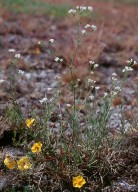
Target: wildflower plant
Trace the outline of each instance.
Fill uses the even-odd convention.
[[[84,86],[79,83],[79,79],[76,80],[74,69],[75,67],[75,61],[78,50],[82,43],[85,36],[96,31],[97,27],[91,23],[89,24],[83,25],[81,21],[82,14],[91,14],[94,9],[90,6],[77,6],[76,9],[69,10],[68,13],[73,16],[76,21],[77,26],[75,47],[71,57],[68,60],[69,68],[71,76],[71,80],[69,83],[69,90],[74,101],[70,104],[69,102],[65,103],[64,110],[62,108],[59,104],[59,97],[63,94],[59,89],[55,90],[52,98],[48,98],[46,94],[38,100],[42,112],[33,113],[30,118],[24,116],[19,105],[16,101],[15,87],[16,81],[15,71],[19,72],[16,74],[24,75],[24,71],[17,70],[21,55],[13,49],[8,50],[13,56],[10,67],[9,83],[11,92],[9,101],[10,101],[11,108],[7,112],[7,116],[13,123],[15,127],[14,132],[14,145],[23,148],[24,156],[13,159],[11,156],[6,156],[4,163],[8,169],[15,169],[20,176],[20,171],[23,172],[21,176],[27,172],[26,182],[35,186],[35,190],[43,191],[56,191],[71,190],[71,191],[84,189],[84,191],[93,191],[93,179],[100,185],[104,185],[102,179],[108,175],[109,171],[116,171],[116,168],[110,166],[110,163],[107,159],[107,157],[117,145],[114,137],[109,130],[109,120],[111,116],[111,109],[114,100],[117,95],[121,94],[123,85],[126,80],[128,72],[133,71],[133,65],[137,63],[132,60],[128,61],[129,66],[124,68],[122,71],[124,77],[121,83],[118,81],[118,77],[116,73],[112,73],[110,90],[105,90],[105,93],[99,97],[100,87],[94,79],[93,81],[91,74],[95,73],[99,65],[93,61],[89,61],[89,73]],[[55,39],[50,39],[47,43],[50,47],[48,51],[53,58],[53,62],[64,62],[63,58],[59,58],[51,47]],[[57,124],[50,121],[54,112],[57,112]],[[85,98],[81,99],[83,89],[85,89]],[[38,42],[39,46],[48,47],[42,42]],[[50,87],[47,91],[53,91]],[[79,104],[84,107],[78,108]],[[53,132],[56,127],[57,133]]]

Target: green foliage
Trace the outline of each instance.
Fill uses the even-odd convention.
[[[4,7],[6,9],[11,11],[15,13],[24,13],[32,15],[47,14],[52,16],[56,16],[63,17],[67,15],[67,12],[70,7],[69,5],[65,4],[59,4],[61,5],[56,4],[46,3],[41,1],[31,0],[27,1],[21,0],[1,0],[0,3],[0,5]]]

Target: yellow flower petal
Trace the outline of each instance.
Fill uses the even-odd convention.
[[[5,157],[4,163],[6,166],[7,167],[10,169],[14,169],[16,165],[16,161],[11,157],[10,156],[6,156],[6,159]]]
[[[23,157],[17,161],[18,169],[22,171],[30,169],[32,166],[32,165],[28,157],[26,156]]]
[[[30,119],[26,119],[26,124],[28,128],[30,128],[34,122],[36,120],[32,118]]]
[[[73,177],[72,183],[73,181],[73,187],[77,188],[81,188],[86,182],[84,178],[80,175],[79,176]]]
[[[31,149],[32,152],[35,153],[40,152],[42,147],[42,143],[40,142],[36,143],[34,143]]]

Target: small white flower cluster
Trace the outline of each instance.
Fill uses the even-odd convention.
[[[49,42],[52,43],[54,42],[54,39],[49,39]]]
[[[111,91],[111,94],[112,96],[116,96],[118,93],[119,92]]]
[[[21,70],[18,70],[18,72],[20,75],[24,75],[25,72]]]
[[[18,59],[22,56],[18,53],[17,55],[16,53],[14,57]],[[11,49],[7,50],[11,53],[13,53],[17,51],[14,49]]]
[[[86,11],[87,9],[87,7],[80,5],[82,6],[77,5],[79,6],[76,6],[76,10],[77,9],[80,11]]]
[[[114,77],[110,78],[113,80],[111,81],[115,81],[114,82],[118,80],[118,79]]]
[[[82,36],[83,34],[87,35],[87,31],[85,29],[91,28],[93,30],[91,31],[96,31],[97,29],[98,28],[94,25],[86,24],[84,28],[86,28],[82,30]]]
[[[94,65],[95,62],[93,61],[89,61],[90,66],[91,65]]]
[[[112,77],[111,78],[113,82],[114,80],[114,82],[118,80],[116,77],[118,75],[116,73],[112,73]]]
[[[111,91],[111,95],[114,96],[116,96],[120,91],[121,93],[121,87],[120,86],[116,86],[116,88],[115,86],[113,91]]]
[[[114,77],[118,75],[116,73],[112,73],[112,77],[113,75]]]
[[[125,68],[121,71],[124,73],[131,71],[133,71],[132,65],[133,66],[137,64],[137,62],[135,60],[131,59],[126,61],[128,62],[127,63],[130,65],[131,65],[131,67],[129,66],[125,66]]]
[[[106,91],[104,94],[104,97],[108,96],[108,93]]]
[[[137,63],[135,60],[131,59],[126,61],[128,62],[126,63],[136,65]]]
[[[101,88],[98,86],[94,88],[97,90],[99,90]]]
[[[97,82],[89,78],[88,81],[88,83],[95,84]]]
[[[90,24],[86,24],[85,27],[85,29],[90,28],[92,26]]]
[[[86,24],[84,28],[86,29],[91,28],[93,30],[91,31],[96,31],[97,30],[97,26],[88,24]]]
[[[47,88],[47,91],[51,91],[53,89],[51,88]]]
[[[87,31],[85,29],[91,28],[93,30],[91,31],[96,31],[97,29],[98,28],[94,25],[86,24],[84,28],[86,28],[82,30],[82,34],[87,34]]]
[[[71,106],[70,104],[66,104],[66,105],[69,109]]]
[[[46,96],[42,99],[38,101],[42,104],[43,104],[47,103],[47,99],[48,100]]]
[[[95,98],[93,97],[95,96],[91,95],[89,96],[90,100],[93,100]]]
[[[84,34],[87,35],[86,29],[85,31],[84,28],[81,32],[83,36]]]
[[[87,9],[92,12],[93,11],[93,7],[92,6],[88,6]]]
[[[56,57],[55,60],[57,62],[63,62],[63,59],[58,57]]]
[[[19,59],[21,56],[20,54],[15,54],[15,58]]]
[[[92,26],[91,25],[92,31],[96,31],[97,30],[97,26],[93,25]]]
[[[9,49],[8,51],[12,53],[13,53],[17,50],[13,49]]]
[[[0,84],[4,82],[6,80],[0,79]]]
[[[75,14],[76,12],[76,10],[75,9],[71,9],[67,12],[70,14]]]
[[[76,6],[76,9],[70,9],[68,12],[69,14],[75,14],[77,12],[77,10],[81,12],[83,12],[83,11],[87,11],[87,10],[91,12],[93,11],[93,7],[91,6],[86,7],[86,6],[82,6],[82,5],[80,6],[78,5],[78,6]],[[76,10],[76,9],[78,9]]]
[[[83,5],[79,6],[80,5],[76,6],[76,9],[82,12],[82,11],[86,11],[87,10],[91,12],[93,11],[93,7],[91,6],[85,7],[87,6],[81,6]]]
[[[114,88],[115,90],[120,92],[121,91],[121,87],[118,86]]]
[[[96,68],[100,65],[99,64],[95,64],[95,62],[93,61],[89,61],[89,63],[91,66],[92,64],[94,68]]]
[[[133,68],[126,66],[122,71],[123,73],[131,71],[133,71]]]

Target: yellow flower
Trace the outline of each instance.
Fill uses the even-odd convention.
[[[32,118],[30,119],[26,119],[26,124],[28,128],[30,128],[34,122],[36,120]]]
[[[28,157],[27,156],[23,156],[22,158],[17,161],[18,169],[22,171],[30,169],[32,166],[32,165]]]
[[[14,169],[16,165],[16,161],[11,157],[7,155],[4,161],[4,164],[10,169]]]
[[[42,143],[40,142],[36,143],[35,142],[31,149],[33,153],[35,153],[40,152],[42,147]]]
[[[80,175],[72,178],[74,179],[72,180],[73,182],[73,187],[77,188],[81,188],[86,182],[84,178]]]

